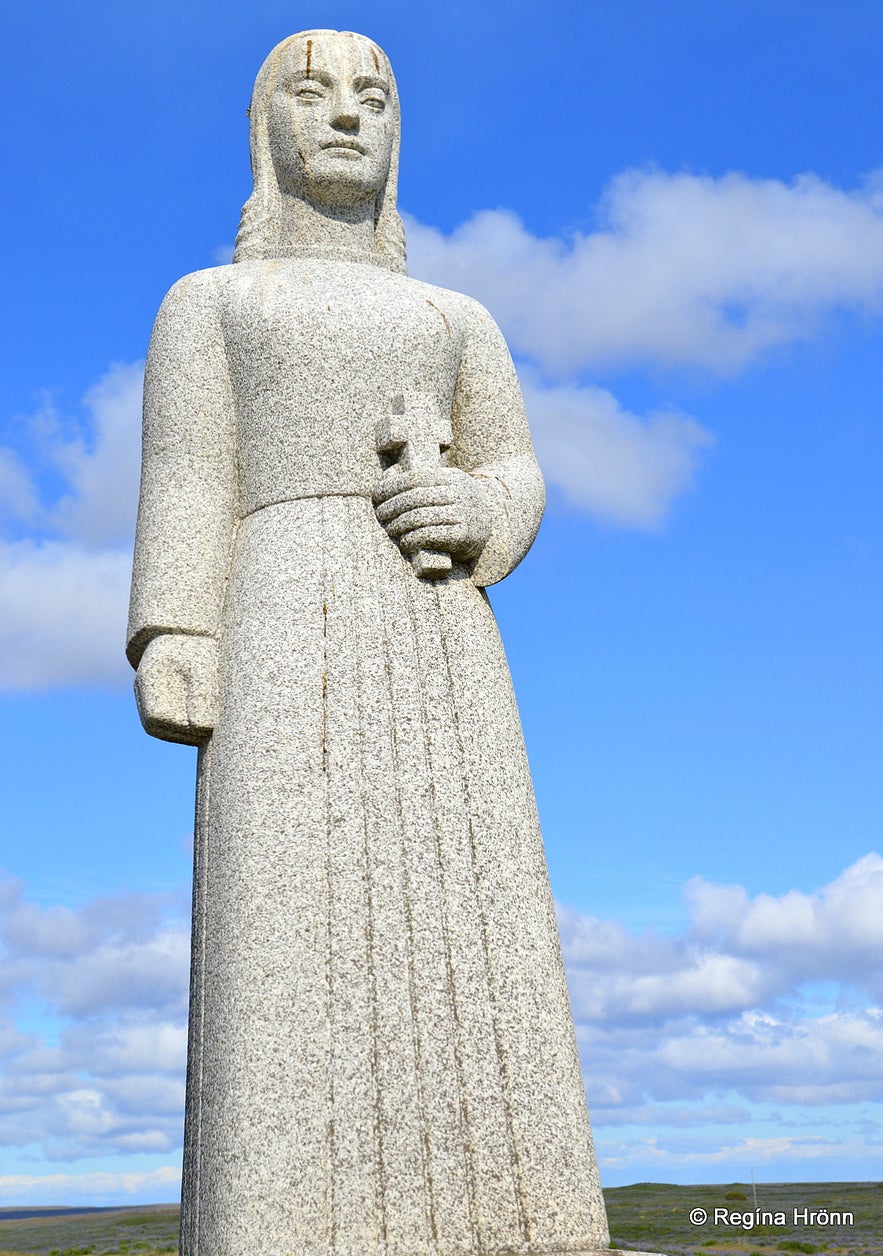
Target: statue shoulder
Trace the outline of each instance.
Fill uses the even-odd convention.
[[[218,311],[226,298],[231,286],[235,285],[234,267],[230,264],[192,272],[177,280],[165,296],[160,310],[160,314],[186,316],[188,312],[192,316],[200,314],[207,315]]]
[[[194,272],[179,279],[167,293],[161,304],[153,325],[148,356],[149,375],[152,379],[158,372],[188,370],[195,361],[205,361],[213,355],[217,357],[222,350],[224,336],[223,329],[231,286],[236,277],[228,274],[236,269],[229,265]]]
[[[464,333],[468,336],[477,334],[481,336],[492,335],[502,339],[502,333],[489,311],[476,299],[465,294],[409,277],[406,282],[422,289],[426,299],[431,301],[444,311],[446,315],[454,320]]]

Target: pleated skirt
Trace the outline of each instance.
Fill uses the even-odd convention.
[[[182,1227],[182,1256],[462,1256],[592,1251],[608,1241],[553,908],[526,755],[506,660],[488,599],[458,567],[441,583],[420,579],[378,525],[370,502],[357,495],[292,500],[257,511],[240,526],[225,603],[220,722],[200,758]]]

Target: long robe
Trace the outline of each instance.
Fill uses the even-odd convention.
[[[608,1238],[533,791],[505,655],[483,586],[505,577],[530,547],[542,512],[543,494],[512,361],[490,316],[474,301],[367,264],[304,259],[237,264],[187,276],[166,297],[152,337],[145,384],[144,461],[129,639],[133,665],[159,632],[214,636],[220,649],[220,708],[214,733],[200,752],[182,1234],[183,1256],[472,1256],[476,1253],[584,1252],[607,1246]],[[420,577],[377,521],[370,494],[390,459],[377,453],[377,428],[398,395],[427,397],[454,425],[448,462],[487,482],[494,513],[493,533],[479,560],[436,582]]]

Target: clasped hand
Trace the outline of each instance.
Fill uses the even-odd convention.
[[[397,542],[404,553],[409,555],[423,549],[447,552],[456,560],[467,561],[478,557],[488,541],[493,523],[489,489],[486,483],[457,468],[439,467],[428,472],[408,472],[391,469],[374,488],[373,496],[377,517],[389,536]]]

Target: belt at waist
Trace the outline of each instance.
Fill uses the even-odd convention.
[[[331,488],[318,489],[306,487],[300,488],[296,486],[286,490],[284,495],[255,505],[245,510],[242,517],[247,518],[260,511],[272,507],[305,500],[331,498],[361,498],[367,501],[371,501],[371,491]]]

